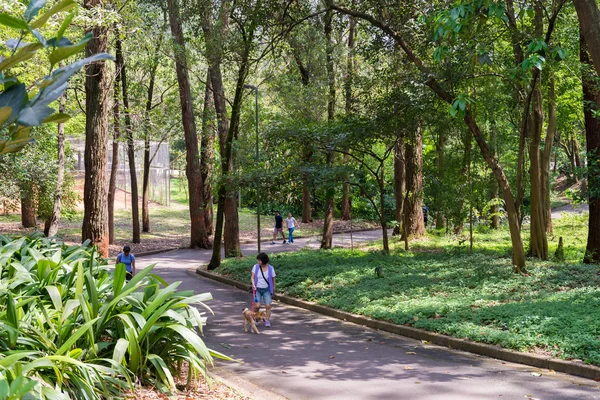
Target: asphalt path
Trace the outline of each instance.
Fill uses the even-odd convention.
[[[235,358],[240,363],[217,361],[215,372],[236,381],[250,383],[248,391],[252,398],[327,399],[462,399],[600,399],[600,383],[555,372],[501,361],[450,349],[379,331],[327,317],[302,309],[275,302],[271,329],[259,323],[260,335],[243,332],[241,309],[250,306],[251,294],[194,274],[196,267],[209,261],[211,252],[204,250],[175,250],[170,252],[139,258],[136,265],[140,268],[156,262],[155,272],[169,282],[181,281],[180,290],[192,289],[198,293],[210,292],[214,298],[206,304],[212,308],[214,315],[208,314],[207,325],[204,329],[204,340],[210,348]],[[270,253],[296,250],[303,246],[318,247],[318,238],[307,238],[290,245],[263,243],[262,250]],[[380,231],[353,233],[353,243],[377,239],[382,235]],[[334,236],[334,245],[350,245],[349,234]],[[246,255],[256,254],[257,245],[243,245],[242,250]]]

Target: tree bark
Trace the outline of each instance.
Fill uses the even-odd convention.
[[[204,99],[202,120],[201,157],[200,162],[203,184],[204,182],[203,201],[203,206],[205,210],[205,224],[210,236],[214,232],[213,216],[213,197],[211,180],[213,172],[214,152],[214,129],[211,123],[211,116],[214,110],[213,103],[211,100],[210,71],[207,71],[207,76]]]
[[[85,169],[84,196],[84,216],[82,226],[82,241],[90,240],[91,244],[97,246],[99,254],[104,257],[108,257],[108,205],[106,201],[107,193],[107,178],[106,174],[108,135],[108,111],[109,79],[107,66],[103,61],[90,64],[86,68],[85,88],[86,96],[86,135],[84,159]],[[97,26],[92,30],[93,38],[86,45],[86,57],[102,52],[106,52],[108,44],[108,28],[104,26]],[[84,0],[84,8],[91,9],[103,5],[103,0]]]
[[[190,85],[187,70],[187,61],[185,51],[185,45],[177,0],[168,0],[168,8],[171,31],[177,46],[175,51],[176,69],[179,88],[182,113],[182,121],[186,146],[186,173],[188,181],[190,219],[191,225],[190,248],[211,248],[205,224],[205,219],[202,206],[202,195],[203,185],[199,162],[198,141],[194,116]]]
[[[127,148],[130,178],[132,213],[132,243],[140,243],[139,195],[138,191],[137,176],[135,160],[135,148],[128,97],[128,90],[126,68],[122,50],[122,43],[118,29],[116,31],[116,63],[117,67],[120,71],[120,78],[122,86],[122,98],[124,110],[126,135],[127,139]]]
[[[112,152],[111,172],[110,173],[108,191],[108,218],[109,240],[109,244],[114,244],[114,206],[117,188],[116,187],[116,179],[118,168],[119,151],[120,125],[120,104],[119,100],[120,84],[120,71],[117,67],[113,87],[113,129]]]
[[[350,16],[348,39],[347,45],[348,49],[348,53],[344,86],[345,94],[345,111],[347,117],[353,114],[353,103],[352,90],[354,75],[354,65],[355,61],[354,52],[355,40],[356,18]],[[345,221],[350,220],[351,214],[351,200],[350,183],[348,182],[348,175],[346,177],[343,188],[343,195],[341,205],[341,219]],[[345,149],[344,154],[344,166],[350,162],[349,149]],[[357,1],[353,0],[353,6]]]
[[[394,183],[395,205],[395,213],[396,225],[394,228],[393,235],[400,235],[403,231],[403,211],[405,187],[406,183],[405,176],[405,156],[404,137],[399,135],[395,143],[394,154]]]
[[[419,120],[416,129],[410,134],[405,143],[406,192],[407,194],[403,207],[404,211],[404,221],[407,224],[403,230],[403,238],[406,239],[422,237],[425,233],[422,205],[423,178],[422,171],[423,162],[422,157],[422,124]]]
[[[150,232],[149,203],[149,176],[151,167],[150,144],[150,114],[152,107],[156,77],[163,37],[164,37],[162,29],[156,47],[150,70],[150,77],[147,92],[144,117],[144,149],[142,195],[142,232]]]
[[[302,223],[308,223],[313,221],[312,217],[311,196],[310,192],[311,182],[310,176],[308,172],[303,172],[303,186],[302,209]],[[308,164],[312,158],[312,150],[306,146],[304,152],[303,157],[303,161]]]
[[[330,8],[325,15],[324,31],[326,39],[326,64],[328,84],[329,90],[327,111],[328,109],[328,121],[331,122],[335,119],[335,77],[333,56],[332,25],[333,12]],[[326,189],[325,210],[323,232],[321,243],[321,249],[330,249],[332,246],[333,224],[335,201],[335,188],[331,182]],[[329,149],[327,157],[327,165],[330,169],[334,162],[334,149]]]
[[[64,123],[59,123],[57,127],[57,148],[58,152],[57,163],[57,178],[52,215],[49,220],[49,225],[46,234],[47,237],[52,237],[57,234],[61,215],[62,198],[64,179],[64,166],[65,168],[64,159]],[[65,112],[66,94],[63,94],[59,101],[59,112],[63,113]]]
[[[444,226],[444,217],[442,212],[443,206],[443,195],[441,187],[442,187],[445,178],[444,161],[444,151],[446,139],[445,133],[442,128],[442,130],[440,130],[438,140],[436,144],[437,166],[437,177],[439,184],[436,190],[436,194],[435,203],[436,212],[435,225],[436,229],[442,229]]]
[[[28,190],[21,192],[21,216],[22,226],[25,228],[32,228],[37,226],[36,211],[33,199],[33,194]]]
[[[584,71],[582,75],[583,94],[583,99],[585,123],[587,151],[588,179],[588,200],[589,206],[588,239],[583,262],[593,264],[600,263],[600,120],[594,115],[594,111],[600,110],[600,92],[597,86],[597,75],[590,71]],[[582,34],[580,34],[580,61],[585,65],[591,65],[589,49],[587,42],[588,37],[582,27]]]
[[[596,0],[573,0],[580,24],[580,30],[585,40],[587,51],[589,53],[588,60],[590,64],[594,66],[597,74],[600,75],[600,11]]]
[[[532,123],[530,126],[530,144],[529,148],[530,168],[530,179],[531,183],[530,192],[530,208],[531,212],[530,233],[530,251],[532,256],[545,260],[548,258],[548,249],[546,233],[545,219],[544,198],[542,190],[540,150],[541,134],[543,126],[543,117],[541,91],[539,85],[534,91],[532,102]]]
[[[555,85],[554,72],[550,69],[548,80],[548,121],[542,157],[542,172],[541,176],[542,182],[542,190],[544,198],[545,224],[545,229],[547,233],[552,233],[551,201],[550,200],[550,163],[557,127],[556,100]]]

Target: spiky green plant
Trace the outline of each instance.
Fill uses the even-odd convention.
[[[179,282],[169,285],[158,276],[151,274],[154,264],[144,269],[129,282],[125,282],[125,266],[119,263],[112,274],[106,264],[87,244],[68,247],[39,236],[12,240],[0,235],[0,398],[94,399],[117,396],[137,383],[153,385],[168,393],[175,389],[174,376],[183,362],[188,363],[190,376],[205,373],[206,366],[212,363],[213,357],[227,358],[207,348],[198,334],[206,320],[198,305],[209,311],[204,302],[211,299],[210,293],[196,295],[191,291],[176,292]]]

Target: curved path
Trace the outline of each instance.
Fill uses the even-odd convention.
[[[195,275],[195,266],[209,262],[210,251],[175,250],[167,253],[138,258],[138,266],[142,267],[151,263],[159,263],[155,271],[169,282],[182,281],[179,289],[192,289],[198,292],[211,292],[214,299],[208,303],[215,315],[208,315],[208,325],[204,328],[205,341],[209,347],[243,362],[217,362],[216,374],[233,384],[244,387],[247,395],[254,399],[425,399],[463,400],[478,399],[600,399],[600,383],[549,371],[500,361],[428,344],[337,320],[291,306],[276,303],[271,328],[266,330],[260,323],[261,335],[243,333],[241,310],[250,305],[251,294]],[[263,245],[263,250],[270,252],[291,251],[303,246],[317,244],[318,239],[300,239],[293,245]],[[380,231],[354,233],[354,240],[361,241],[378,239]],[[334,245],[349,241],[348,235],[336,235]],[[256,253],[256,245],[244,245],[244,254]]]

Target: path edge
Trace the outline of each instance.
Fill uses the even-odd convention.
[[[411,327],[404,325],[399,325],[366,317],[335,309],[281,294],[275,294],[274,299],[287,304],[325,315],[330,317],[375,329],[423,341],[453,349],[460,350],[501,360],[546,369],[595,380],[600,380],[600,367],[590,365],[579,362],[558,359],[552,357],[520,352],[504,348],[500,346],[470,341]],[[196,270],[196,274],[249,292],[251,291],[251,285],[204,270],[200,266]]]

